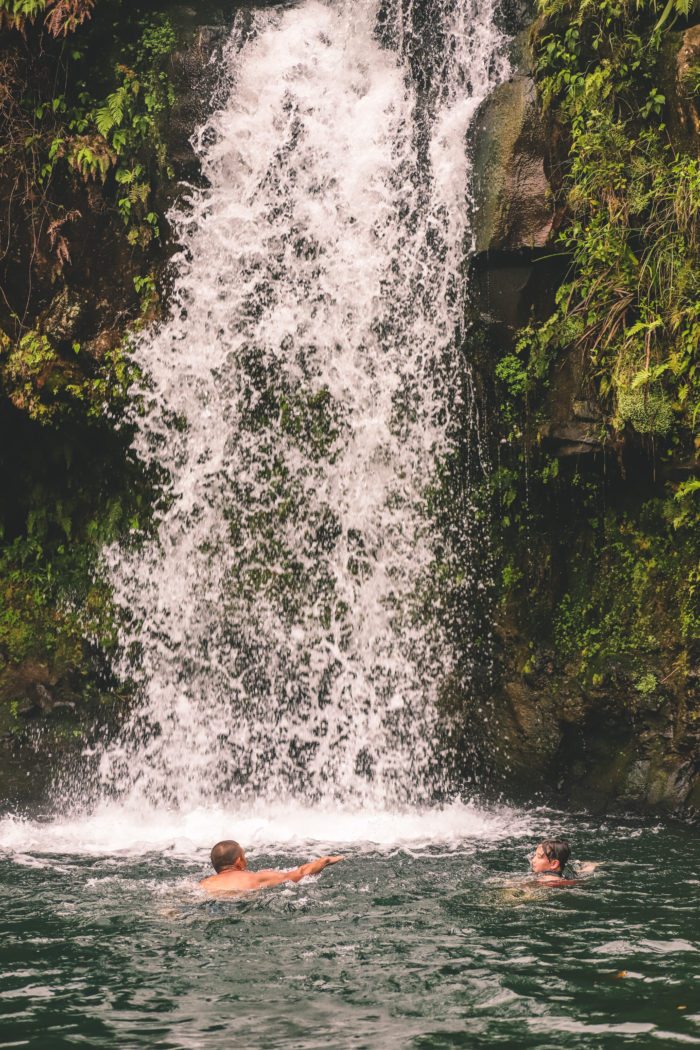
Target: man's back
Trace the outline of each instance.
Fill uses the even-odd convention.
[[[272,870],[265,870],[254,872],[243,870],[228,870],[202,880],[199,885],[210,892],[220,892],[254,890],[264,886],[273,885],[283,882],[286,878],[286,874]]]
[[[297,882],[309,875],[316,874],[328,865],[335,863],[344,858],[340,856],[327,856],[307,863],[295,869],[285,872],[268,869],[254,872],[248,871],[246,867],[240,868],[235,867],[227,868],[215,875],[201,881],[199,885],[208,892],[215,893],[242,892],[280,884],[286,881]]]

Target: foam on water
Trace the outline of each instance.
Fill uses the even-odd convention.
[[[318,852],[342,846],[356,851],[441,846],[454,850],[467,841],[499,841],[510,836],[531,834],[533,817],[504,807],[487,809],[459,802],[442,807],[414,808],[392,811],[337,807],[320,808],[264,803],[235,810],[222,807],[200,807],[189,810],[166,810],[106,803],[89,812],[47,822],[27,820],[12,815],[0,819],[0,848],[18,856],[27,855],[27,863],[37,863],[36,854],[72,854],[138,856],[155,851],[169,851],[178,856],[204,855],[205,860],[214,842],[235,836],[254,857],[258,853],[285,853],[307,849]]]

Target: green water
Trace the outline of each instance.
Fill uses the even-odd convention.
[[[444,842],[346,843],[347,859],[314,879],[237,899],[206,899],[193,883],[209,873],[204,846],[182,841],[150,850],[142,844],[109,852],[43,852],[36,847],[37,824],[25,835],[32,848],[21,851],[22,823],[12,824],[12,844],[0,849],[2,912],[0,947],[0,1045],[37,1048],[332,1048],[585,1047],[700,1045],[700,845],[693,829],[585,822],[552,814],[483,833],[448,836]],[[603,867],[571,889],[531,889],[506,884],[527,874],[526,854],[536,836],[556,826],[569,835],[580,858],[605,861]],[[293,866],[329,845],[308,841],[298,846],[249,853],[250,866]]]

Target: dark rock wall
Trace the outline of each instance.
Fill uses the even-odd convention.
[[[697,639],[682,637],[669,566],[681,551],[662,514],[649,511],[667,497],[665,482],[697,468],[697,459],[656,456],[654,445],[617,430],[585,380],[582,357],[575,344],[557,360],[536,409],[524,394],[522,414],[515,426],[496,374],[500,362],[514,350],[522,325],[543,323],[553,310],[555,293],[570,269],[570,261],[557,244],[557,233],[566,219],[559,192],[565,155],[560,129],[540,111],[532,75],[532,60],[525,31],[516,40],[514,76],[483,106],[473,148],[477,172],[475,229],[477,253],[472,265],[471,333],[466,350],[475,366],[492,448],[495,487],[511,486],[509,496],[491,492],[492,530],[496,563],[496,686],[491,696],[467,707],[464,729],[466,764],[479,780],[518,800],[537,798],[606,812],[631,811],[694,819],[700,812],[700,656]],[[700,27],[694,27],[672,46],[668,62],[674,133],[698,149],[698,115],[682,88],[684,73],[700,55]],[[575,649],[588,643],[580,610],[598,610],[602,630],[621,635],[593,670]],[[635,641],[650,629],[657,635],[646,645]],[[567,624],[563,609],[574,610]],[[590,647],[605,650],[598,638]]]

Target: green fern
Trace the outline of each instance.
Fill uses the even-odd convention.
[[[32,19],[45,10],[46,6],[46,0],[0,0],[0,10],[6,11],[14,18],[20,17]]]
[[[98,132],[106,138],[112,129],[120,127],[123,121],[126,104],[126,90],[122,87],[115,92],[109,95],[104,106],[100,107],[94,114]]]
[[[672,14],[674,18],[682,17],[687,18],[698,6],[698,0],[668,0],[668,1],[654,29],[654,33],[658,33]]]

